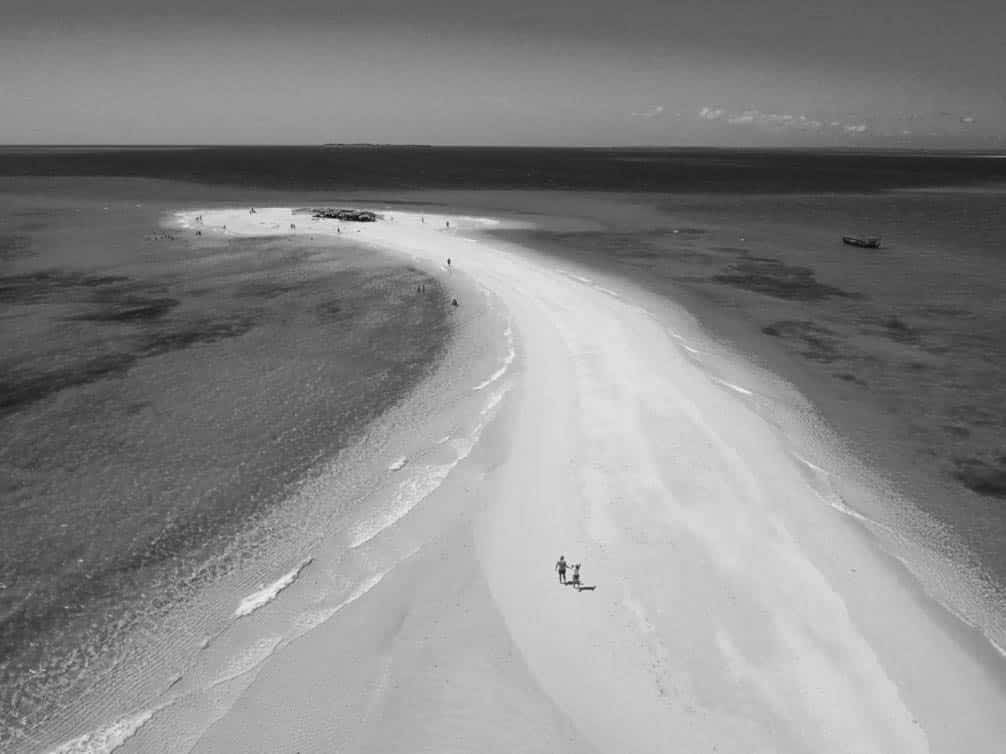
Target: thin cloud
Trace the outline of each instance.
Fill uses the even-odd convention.
[[[638,118],[649,119],[658,117],[663,114],[665,109],[663,105],[657,105],[649,110],[631,113],[631,117]]]
[[[707,120],[724,120],[731,125],[742,126],[751,126],[778,129],[793,129],[801,131],[818,131],[827,127],[839,129],[848,134],[859,134],[867,132],[870,128],[864,123],[848,123],[837,120],[827,122],[802,114],[797,116],[787,113],[778,113],[766,112],[753,108],[738,112],[734,112],[718,107],[704,107],[698,112],[701,118]]]
[[[736,125],[757,125],[769,127],[790,127],[805,130],[815,130],[824,126],[821,121],[811,119],[804,115],[796,117],[790,114],[765,113],[756,109],[750,109],[737,114],[730,114],[727,119],[729,123]]]

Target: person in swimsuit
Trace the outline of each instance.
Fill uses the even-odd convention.
[[[567,564],[563,554],[561,555],[555,566],[555,569],[558,573],[559,582],[562,584],[566,584],[566,576]]]
[[[581,564],[574,564],[573,569],[572,579],[570,583],[574,586],[575,589],[579,590],[581,585],[580,574],[580,570]]]

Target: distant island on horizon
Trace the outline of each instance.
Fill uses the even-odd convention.
[[[319,146],[322,148],[386,148],[390,147],[405,148],[420,148],[433,149],[435,145],[427,144],[414,144],[382,143],[357,142],[345,143],[337,142],[335,143],[324,143]]]

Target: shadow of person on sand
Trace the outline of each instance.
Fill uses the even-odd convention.
[[[592,585],[588,586],[581,583],[580,570],[581,564],[574,564],[573,569],[572,577],[568,582],[564,582],[566,585],[571,586],[577,591],[593,591],[596,589],[596,585]]]

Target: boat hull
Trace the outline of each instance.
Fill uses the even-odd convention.
[[[879,248],[880,244],[880,238],[863,238],[848,236],[843,236],[842,240],[845,244],[863,248]]]

